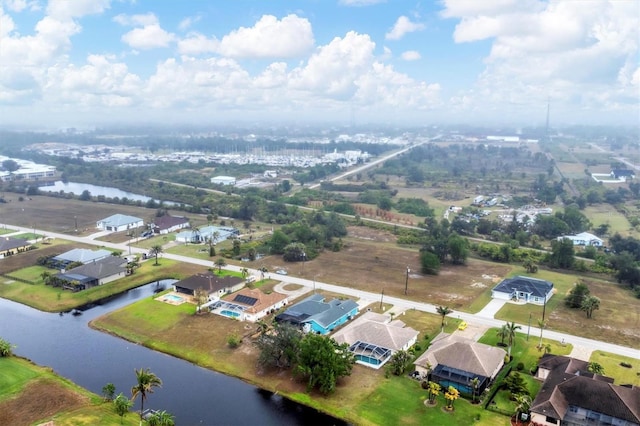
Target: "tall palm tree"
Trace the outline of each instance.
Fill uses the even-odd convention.
[[[158,257],[163,251],[163,250],[162,246],[158,244],[159,245],[155,245],[150,248],[150,255],[155,257],[155,265],[158,265]]]
[[[516,335],[516,331],[522,328],[521,327],[521,326],[515,324],[515,322],[511,322],[510,324],[508,321],[506,325],[507,329],[507,338],[509,343],[508,352],[509,358],[511,355],[511,349],[514,343]]]
[[[440,314],[442,318],[441,323],[441,332],[445,331],[444,330],[445,320],[446,315],[447,315],[453,312],[449,307],[445,306],[438,306],[436,310],[438,314]]]
[[[139,370],[135,369],[137,384],[131,388],[132,400],[134,400],[139,394],[141,397],[141,403],[140,416],[142,419],[144,408],[144,403],[149,393],[153,393],[153,388],[157,387],[161,387],[162,383],[161,379],[158,377],[148,369],[141,369]]]
[[[540,329],[540,338],[538,347],[541,348],[542,348],[543,329],[546,328],[546,324],[547,325],[545,321],[541,319],[539,319],[538,322],[538,326]]]
[[[497,337],[499,337],[501,341],[501,345],[499,346],[505,346],[504,341],[507,338],[508,334],[507,325],[505,324],[499,329],[498,329],[496,333]]]
[[[480,383],[480,381],[478,377],[474,377],[470,382],[472,389],[472,402],[475,403],[476,401],[476,397],[477,393]]]
[[[43,271],[40,275],[45,285],[49,285],[51,281],[52,276],[50,272],[46,271]]]
[[[242,267],[240,272],[241,272],[242,277],[245,278],[248,276],[249,272],[247,268],[246,267]]]
[[[218,269],[218,273],[221,273],[221,269],[225,266],[226,266],[226,262],[224,258],[220,257],[215,262],[215,264]]]

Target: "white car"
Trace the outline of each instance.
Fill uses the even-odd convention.
[[[281,269],[279,269],[275,271],[277,274],[283,275],[287,275],[288,274],[286,270]]]

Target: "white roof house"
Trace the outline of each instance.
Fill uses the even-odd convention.
[[[227,176],[216,176],[211,178],[211,183],[215,184],[230,185],[235,185],[237,181],[235,177]]]
[[[143,219],[137,217],[120,214],[116,214],[96,222],[96,228],[107,231],[111,231],[116,232],[125,231],[129,229],[133,229],[139,227],[144,226],[144,223]]]
[[[570,239],[574,245],[589,246],[595,246],[599,247],[603,246],[603,240],[592,234],[587,232],[583,232],[575,235],[571,235],[563,236],[556,238],[560,241],[564,239]]]

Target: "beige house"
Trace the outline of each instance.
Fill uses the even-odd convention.
[[[256,322],[267,315],[275,312],[288,304],[288,296],[280,293],[274,292],[267,294],[258,289],[250,289],[246,287],[234,293],[226,296],[211,306],[211,312],[224,316],[235,318],[242,321]]]
[[[390,315],[366,312],[331,336],[339,343],[349,343],[351,352],[355,355],[357,363],[373,368],[378,369],[388,361],[395,352],[402,350],[407,350],[416,343],[419,332],[409,327],[399,320],[392,320]]]

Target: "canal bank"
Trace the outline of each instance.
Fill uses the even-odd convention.
[[[0,299],[0,336],[16,345],[15,353],[30,360],[39,365],[51,367],[56,373],[99,395],[105,383],[114,383],[117,392],[128,394],[135,383],[135,369],[148,368],[163,380],[163,386],[150,395],[146,407],[166,410],[175,415],[177,425],[204,425],[227,424],[241,425],[324,424],[345,424],[339,420],[269,392],[264,391],[237,379],[201,367],[181,359],[167,355],[89,328],[87,322],[100,316],[139,300],[152,296],[155,283],[131,290],[104,304],[95,306],[85,311],[80,315],[44,313],[8,300]]]

